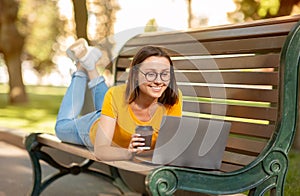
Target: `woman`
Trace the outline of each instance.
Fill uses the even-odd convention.
[[[74,96],[73,100],[65,101],[67,103],[72,102],[72,106],[78,107],[67,111],[72,114],[68,117],[63,117],[59,114],[56,129],[57,136],[64,141],[90,146],[94,146],[95,155],[98,159],[107,161],[114,160],[128,160],[133,158],[134,154],[142,152],[144,150],[136,147],[144,146],[144,140],[140,135],[135,133],[135,127],[141,125],[147,125],[152,126],[154,130],[151,147],[153,148],[159,131],[161,120],[164,115],[181,116],[182,96],[177,87],[174,72],[172,61],[164,49],[154,46],[147,46],[140,49],[133,59],[130,68],[128,83],[121,85],[112,87],[107,91],[107,87],[102,76],[99,77],[95,68],[90,65],[86,65],[86,59],[95,64],[99,56],[99,51],[90,47],[87,54],[77,60],[77,71],[73,76],[72,82],[68,90],[74,91],[78,88],[84,89],[83,86],[87,83],[86,77],[82,81],[76,82],[76,79],[82,77],[85,70],[90,80],[88,87],[92,89],[96,111],[90,114],[77,118],[82,106],[84,95],[84,91],[81,90],[81,96]],[[60,131],[60,122],[67,124],[73,124],[69,128],[76,130],[71,132],[68,128]],[[76,99],[81,99],[80,104],[75,103]],[[74,49],[73,56],[79,56]],[[76,84],[80,83],[81,87],[77,87]],[[69,136],[70,131],[73,136]]]

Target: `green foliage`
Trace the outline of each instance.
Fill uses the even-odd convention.
[[[262,18],[266,17],[268,13],[273,16],[274,16],[278,13],[280,5],[280,0],[261,0],[260,3],[259,7],[257,11],[258,15]]]
[[[245,18],[250,17],[254,15],[255,15],[256,11],[257,10],[259,5],[258,2],[257,2],[253,0],[242,0],[240,3],[240,9],[239,11],[243,13],[245,17]]]
[[[242,22],[250,20],[256,20],[260,19],[276,17],[281,16],[290,15],[292,11],[293,5],[296,5],[300,2],[296,0],[283,1],[285,0],[234,0],[237,6],[237,10],[231,13],[229,13],[229,19],[234,22]]]
[[[153,18],[149,20],[146,25],[144,29],[145,32],[154,32],[158,30],[158,26],[156,22],[155,18]]]
[[[42,0],[20,0],[19,17],[20,21],[18,25],[19,29],[26,38],[24,49],[26,54],[34,61],[36,66],[37,70],[42,70],[46,67],[50,65],[53,52],[53,45],[56,41],[56,38],[59,33],[60,23],[58,16],[58,10],[56,5],[56,1]]]

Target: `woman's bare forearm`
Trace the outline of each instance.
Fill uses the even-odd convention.
[[[129,149],[119,147],[107,146],[98,146],[98,147],[94,149],[95,156],[98,160],[105,161],[116,161],[127,160],[131,160],[133,157],[133,153],[128,150]]]

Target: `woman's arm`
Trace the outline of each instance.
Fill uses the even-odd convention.
[[[112,146],[112,141],[116,124],[116,119],[110,117],[105,115],[101,115],[99,120],[98,123],[98,127],[95,140],[94,151],[96,158],[102,161],[111,161],[128,160],[132,159],[135,154],[138,154],[144,151],[144,150],[137,148],[137,147],[145,145],[144,144],[144,138],[140,137],[140,135],[138,134],[133,134],[130,142],[128,148],[125,148]]]
[[[133,155],[133,154],[129,149],[118,147],[111,146],[113,137],[116,124],[116,119],[110,117],[105,115],[101,115],[99,120],[98,127],[95,140],[94,151],[96,158],[103,161],[111,161],[124,160],[128,160],[132,159]]]

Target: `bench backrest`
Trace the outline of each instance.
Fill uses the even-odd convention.
[[[186,31],[147,33],[136,36],[125,43],[114,65],[115,85],[126,82],[130,60],[140,47],[148,44],[163,46],[169,50],[175,67],[176,77],[179,87],[183,93],[184,98],[183,109],[183,114],[187,116],[195,116],[203,118],[210,118],[230,121],[232,125],[222,164],[221,171],[233,171],[241,168],[255,160],[258,155],[265,149],[280,122],[280,105],[281,97],[280,86],[281,82],[280,53],[288,34],[299,20],[300,16],[294,16],[277,19],[258,21],[249,23],[197,29]]]

